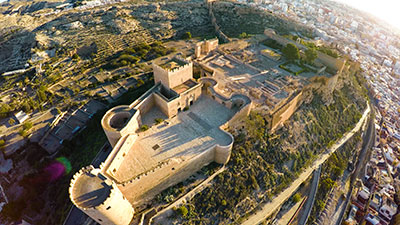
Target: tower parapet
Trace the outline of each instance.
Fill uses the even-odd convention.
[[[158,59],[153,63],[153,67],[154,79],[155,83],[161,82],[161,84],[167,88],[171,89],[181,84],[190,79],[192,79],[193,75],[193,63],[190,61],[183,58],[178,54],[167,57],[163,57]]]
[[[92,166],[84,167],[74,175],[70,185],[69,191],[71,202],[98,223],[104,225],[129,225],[133,217],[134,211],[133,207],[123,195],[114,182],[102,174],[100,169],[96,169]]]

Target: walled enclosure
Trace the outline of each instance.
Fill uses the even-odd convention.
[[[251,107],[251,100],[246,96],[237,94],[229,97],[222,96],[216,89],[219,83],[212,79],[205,79],[198,83],[192,78],[192,62],[177,58],[177,62],[167,67],[173,69],[166,69],[159,65],[153,64],[156,85],[131,104],[114,107],[105,114],[101,122],[105,133],[113,149],[105,161],[96,169],[90,166],[78,172],[71,181],[70,196],[73,203],[88,215],[101,224],[129,224],[134,214],[133,206],[151,199],[161,191],[184,180],[203,167],[213,161],[224,165],[229,160],[234,139],[232,135],[224,130],[234,121],[249,114]],[[148,131],[138,132],[143,118],[156,109],[160,111],[168,118],[166,122],[158,126],[152,126]],[[160,141],[161,147],[156,144],[151,148],[148,139],[153,136],[167,139],[175,138],[182,139],[182,145],[167,145],[167,149]],[[82,203],[83,199],[95,194],[100,194],[95,204],[88,207]],[[199,117],[203,108],[207,113],[222,112],[222,116],[213,118]],[[190,109],[186,112],[177,113],[198,101],[205,105],[197,106],[198,115]],[[188,132],[192,132],[194,139],[184,140]],[[180,134],[177,129],[180,125],[183,129]],[[154,154],[157,148],[165,149]],[[228,110],[230,114],[223,114],[224,110]],[[175,151],[174,155],[170,155],[169,151]],[[203,88],[204,83],[208,83],[207,87]],[[193,149],[192,142],[197,144]],[[124,173],[127,168],[130,174]],[[148,162],[140,161],[148,158]],[[126,161],[129,156],[131,160]],[[197,107],[193,105],[193,110]],[[184,150],[188,152],[178,152]]]
[[[346,60],[341,58],[335,58],[328,55],[322,52],[318,51],[317,52],[317,58],[316,63],[319,63],[318,62],[322,65],[326,66],[332,70],[336,72],[341,73],[344,67]],[[277,34],[276,33],[273,29],[265,29],[264,34],[269,38],[278,42],[280,45],[285,46],[290,43],[294,44],[295,45],[300,49],[302,50],[306,50],[308,48],[307,47],[299,43],[281,36]]]

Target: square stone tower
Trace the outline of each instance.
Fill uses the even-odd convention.
[[[193,75],[193,62],[186,60],[176,55],[171,57],[164,57],[159,59],[153,63],[153,67],[154,79],[155,83],[161,82],[162,85],[168,89],[172,89],[177,86],[182,84],[186,81],[192,79]]]

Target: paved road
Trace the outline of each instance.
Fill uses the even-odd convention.
[[[297,179],[293,181],[291,185],[278,195],[271,201],[263,205],[260,210],[253,214],[248,217],[242,224],[245,225],[253,225],[258,224],[262,222],[278,209],[278,207],[284,203],[298,188],[312,173],[316,169],[330,157],[330,156],[359,130],[364,122],[368,117],[370,110],[370,106],[367,104],[367,108],[364,112],[361,118],[354,128],[346,134],[327,151],[321,155],[319,159],[315,160],[312,166],[306,169],[301,173]]]
[[[321,167],[322,169],[321,165],[318,169],[319,170],[315,170],[314,173],[311,189],[309,194],[309,198],[308,198],[306,203],[305,204],[303,213],[300,218],[298,224],[299,225],[305,225],[308,219],[311,212],[311,210],[314,204],[316,193],[317,195],[318,183],[319,185],[319,180],[321,173]]]
[[[349,192],[347,193],[346,200],[344,204],[338,211],[332,219],[332,225],[340,225],[342,221],[348,205],[351,199],[351,195],[353,190],[354,183],[358,177],[358,179],[364,179],[364,173],[366,164],[369,158],[370,152],[369,150],[374,146],[376,138],[376,132],[374,120],[374,114],[371,114],[368,126],[367,131],[363,138],[363,143],[362,150],[360,154],[354,171],[351,175],[350,188]]]
[[[65,220],[63,225],[91,225],[98,224],[79,209],[75,206],[73,204],[66,219]],[[99,167],[101,163],[105,160],[111,151],[112,149],[110,145],[106,142],[98,153],[94,159],[91,164],[95,167]]]

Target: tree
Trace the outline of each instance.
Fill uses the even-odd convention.
[[[15,120],[12,118],[10,118],[8,122],[11,126],[12,125],[15,123]]]
[[[137,85],[135,86],[139,87],[143,85],[144,83],[144,81],[142,79],[138,79],[137,81]]]
[[[23,128],[24,130],[28,130],[32,128],[33,127],[33,123],[31,122],[26,122],[24,123],[23,124]]]
[[[313,64],[316,58],[318,57],[317,52],[314,48],[308,48],[305,52],[306,60],[308,63]]]
[[[184,32],[183,39],[191,39],[192,37],[191,33],[190,32],[186,32],[185,34]]]
[[[80,58],[78,54],[76,53],[75,52],[72,56],[72,59],[77,60],[81,59]]]
[[[159,124],[163,122],[163,119],[161,118],[156,118],[155,121],[156,124]]]
[[[145,131],[149,129],[148,125],[142,125],[140,129],[141,131]]]
[[[22,110],[26,113],[28,113],[31,109],[31,108],[28,102],[24,102],[22,105]]]
[[[298,60],[300,57],[299,50],[296,45],[290,43],[286,45],[282,50],[283,55],[290,61]]]
[[[239,37],[239,38],[243,39],[248,37],[247,33],[244,32],[240,34]]]
[[[296,193],[293,197],[293,202],[296,203],[300,201],[301,199],[301,194],[300,193]]]
[[[2,118],[7,117],[7,116],[11,110],[11,107],[7,104],[1,104],[0,109],[0,118]]]
[[[178,208],[178,212],[184,217],[188,214],[188,209],[183,205]]]

